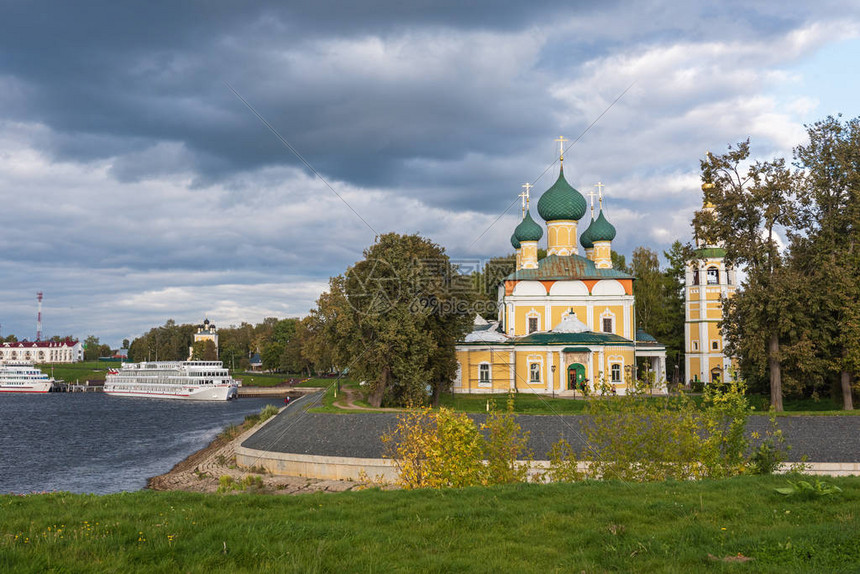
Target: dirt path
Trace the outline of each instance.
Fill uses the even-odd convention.
[[[356,404],[356,400],[363,400],[363,396],[362,393],[353,389],[343,388],[342,391],[342,397],[338,400],[334,402],[334,405],[345,410],[368,411],[377,412],[384,411],[395,412],[399,412],[403,410],[398,408],[381,408],[368,407]]]
[[[181,491],[211,493],[217,492],[224,476],[229,476],[232,483],[237,485],[237,489],[230,489],[229,492],[263,492],[275,494],[299,494],[315,492],[339,492],[349,490],[361,485],[354,482],[330,480],[324,480],[267,474],[237,467],[235,463],[235,447],[242,442],[259,427],[244,428],[244,423],[240,433],[230,439],[220,435],[205,448],[193,454],[173,467],[169,472],[149,479],[146,488],[159,491]],[[252,481],[250,487],[243,487],[243,481]]]

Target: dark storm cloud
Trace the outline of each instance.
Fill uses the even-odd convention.
[[[207,186],[234,173],[267,165],[299,165],[224,86],[232,83],[319,171],[358,184],[421,192],[406,164],[416,158],[458,163],[475,150],[501,157],[518,157],[553,125],[553,103],[545,91],[548,80],[539,67],[553,64],[577,74],[575,52],[587,45],[592,58],[601,48],[598,37],[623,42],[676,32],[649,19],[667,19],[678,6],[659,2],[640,4],[637,10],[646,16],[620,38],[615,4],[536,2],[433,2],[308,2],[285,4],[274,2],[100,2],[6,3],[0,37],[0,74],[16,79],[24,95],[4,106],[7,119],[42,122],[55,134],[42,145],[57,158],[84,161],[120,157],[111,173],[121,181],[134,181],[178,171],[191,171],[197,186]],[[522,48],[511,46],[493,53],[498,44],[450,38],[462,54],[451,53],[443,40],[469,30],[510,36],[508,42],[527,42],[530,26],[538,37]],[[736,26],[737,33],[754,24],[759,34],[775,33],[792,22],[791,16],[754,12]],[[458,205],[477,207],[505,182],[494,174],[483,174],[486,190],[477,189],[469,203],[458,197]],[[384,67],[398,64],[399,55],[385,50],[401,51],[414,67],[425,66],[406,79]],[[725,21],[725,13],[710,15],[707,10],[690,18],[688,26]],[[367,59],[357,58],[340,67],[337,63],[362,44],[369,44]],[[546,29],[556,25],[571,26],[572,33],[546,42]],[[505,74],[504,67],[524,51],[522,67]],[[439,184],[472,184],[465,179],[441,175]],[[381,42],[379,60],[375,60],[373,42]],[[442,196],[426,199],[440,205]],[[487,50],[476,60],[473,51]],[[581,129],[592,118],[581,118]]]

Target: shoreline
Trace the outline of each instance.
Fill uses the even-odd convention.
[[[166,473],[148,478],[144,489],[155,491],[177,491],[207,493],[217,493],[224,480],[238,486],[235,490],[230,489],[227,493],[251,492],[265,494],[286,494],[290,495],[320,492],[341,492],[351,490],[361,485],[357,482],[315,479],[306,477],[274,475],[247,468],[241,468],[236,465],[235,448],[249,436],[275,417],[261,423],[250,424],[243,422],[232,436],[225,436],[226,431],[222,431],[206,446],[190,455],[178,463]],[[253,485],[246,488],[241,487],[244,481],[249,481]]]

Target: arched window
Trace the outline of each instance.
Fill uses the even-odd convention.
[[[529,383],[537,383],[541,381],[541,365],[538,363],[531,363],[529,366]]]
[[[693,285],[699,285],[699,270],[700,269],[696,268],[693,271]]]
[[[707,270],[707,285],[714,285],[719,284],[719,272],[718,268],[714,267],[709,267]]]

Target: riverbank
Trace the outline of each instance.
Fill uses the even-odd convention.
[[[235,449],[242,441],[274,419],[274,417],[260,424],[247,420],[237,427],[231,427],[220,434],[208,445],[175,465],[169,472],[148,479],[146,488],[155,491],[174,491],[212,493],[223,491],[234,492],[251,491],[259,493],[284,494],[302,494],[316,492],[341,492],[351,490],[359,484],[355,482],[332,480],[323,480],[301,477],[277,476],[266,473],[261,468],[255,469],[240,468],[236,464]]]

